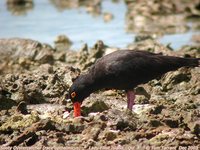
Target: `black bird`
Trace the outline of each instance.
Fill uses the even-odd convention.
[[[87,73],[79,76],[73,83],[69,90],[69,97],[72,101],[74,106],[74,116],[76,117],[81,115],[81,105],[82,101],[92,93],[98,90],[103,89],[113,89],[126,90],[128,99],[127,108],[131,110],[134,104],[134,100],[135,96],[133,90],[137,85],[145,83],[162,75],[167,72],[172,71],[184,66],[193,67],[200,66],[200,58],[185,58],[169,56],[164,56],[160,54],[156,54],[144,51],[120,50],[121,51],[116,51],[105,56],[97,60],[97,62],[91,67]]]

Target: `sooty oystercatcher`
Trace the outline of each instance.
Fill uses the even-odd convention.
[[[103,89],[113,89],[126,90],[128,99],[127,104],[127,108],[131,110],[134,104],[134,100],[135,96],[133,90],[137,85],[145,83],[160,76],[169,71],[175,70],[181,67],[186,66],[191,67],[200,66],[200,58],[184,58],[169,56],[165,56],[144,51],[120,50],[121,51],[116,51],[105,56],[97,60],[97,62],[91,67],[87,73],[79,76],[73,83],[69,90],[69,97],[72,101],[74,106],[74,117],[81,116],[81,105],[82,101],[92,93],[98,90]]]

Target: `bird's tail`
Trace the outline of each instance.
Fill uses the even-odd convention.
[[[176,70],[177,68],[184,67],[200,67],[200,58],[187,58],[173,57],[168,56],[164,57],[167,58],[162,60],[165,60],[165,64],[169,64],[166,66],[168,68],[165,70]]]
[[[200,58],[184,58],[185,60],[185,66],[194,67],[200,67]]]
[[[198,58],[198,67],[200,67],[200,58]]]

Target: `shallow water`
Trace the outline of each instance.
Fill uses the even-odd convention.
[[[103,40],[106,44],[110,46],[124,48],[130,43],[134,40],[134,33],[126,33],[125,28],[125,22],[126,6],[122,0],[116,3],[109,0],[104,0],[102,3],[102,13],[107,12],[114,14],[114,19],[109,22],[104,22],[103,14],[98,15],[94,16],[88,13],[84,7],[65,9],[61,10],[57,8],[48,0],[34,0],[34,7],[24,12],[20,15],[14,15],[12,10],[8,10],[5,0],[4,1],[0,0],[0,38],[8,38],[15,37],[28,38],[36,40],[53,45],[54,40],[58,35],[65,34],[72,40],[73,44],[72,48],[79,49],[86,42],[90,47],[98,40]],[[158,40],[162,43],[167,44],[171,43],[171,48],[177,49],[186,44],[191,44],[191,38],[193,33],[190,30],[190,32],[182,34],[165,35],[165,36]]]

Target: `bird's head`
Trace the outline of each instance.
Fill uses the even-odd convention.
[[[91,92],[90,92],[89,88],[90,90],[90,84],[88,83],[88,79],[83,76],[79,76],[73,83],[70,88],[69,90],[68,97],[72,101],[74,109],[74,117],[77,117],[81,115],[81,105],[84,99],[89,96]]]

